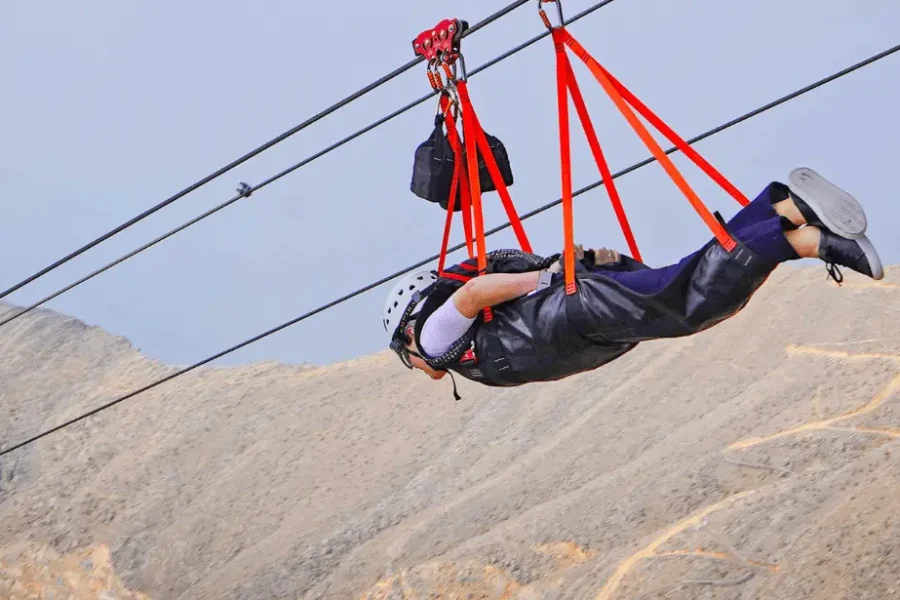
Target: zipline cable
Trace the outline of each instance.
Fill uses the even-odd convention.
[[[1,327],[36,309],[107,271],[215,214],[227,207],[286,176],[382,125],[436,96],[440,92],[431,92],[335,143],[255,186],[242,189],[238,195],[190,220],[155,239],[123,255],[104,266],[0,321]],[[509,50],[471,71],[467,77],[471,77],[526,49],[551,34],[547,30],[538,35]],[[567,20],[565,24],[571,24],[614,2],[616,0],[603,0]],[[0,296],[1,300],[5,294]]]
[[[283,133],[149,209],[125,222],[83,246],[0,293],[0,299],[4,298],[56,269],[98,245],[141,221],[194,191],[218,178],[270,148],[294,135],[404,73],[423,61],[423,57],[416,57],[400,67],[348,96],[291,129]],[[532,0],[516,0],[505,7],[472,26],[462,36],[469,36]]]
[[[129,399],[197,369],[220,358],[232,353],[367,292],[415,269],[422,267],[439,258],[439,255],[435,255],[330,302],[294,319],[238,344],[132,392],[117,398],[90,411],[47,430],[13,446],[0,451],[0,457]],[[763,106],[688,140],[688,144],[692,145],[708,138],[799,97],[862,68],[872,64],[900,51],[900,45],[897,45]],[[613,174],[613,180],[656,162],[652,157]],[[561,199],[521,216],[522,220],[532,217],[561,203]],[[573,197],[581,195],[604,184],[601,180],[573,192]],[[489,231],[484,235],[492,235],[512,225],[508,222]],[[459,244],[447,252],[453,252],[464,248],[465,244]],[[666,154],[671,154],[677,151],[676,147],[667,149]]]

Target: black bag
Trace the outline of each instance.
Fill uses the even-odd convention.
[[[428,139],[417,147],[414,158],[414,166],[410,189],[416,196],[438,204],[446,210],[448,206],[454,171],[454,152],[444,131],[444,117],[439,113],[435,119],[435,127]],[[498,138],[485,133],[486,139],[500,171],[502,179],[507,186],[513,185],[514,181],[511,166],[506,148]],[[482,192],[489,192],[497,190],[480,151],[478,157],[479,178]],[[454,211],[462,211],[460,191],[458,189]],[[467,166],[466,151],[462,151],[463,169]]]
[[[428,201],[438,203],[446,210],[448,204],[454,173],[454,152],[443,130],[444,126],[443,116],[439,114],[435,118],[435,125],[431,136],[424,142],[418,146],[415,152],[413,173],[411,184],[411,190],[415,195]],[[461,211],[458,192],[455,211]]]
[[[492,154],[496,162],[504,184],[508,187],[513,185],[514,179],[508,154],[504,144],[497,138],[485,132],[485,136]],[[482,192],[486,192],[497,191],[495,186],[482,154],[479,151],[478,158],[478,163],[480,183]]]

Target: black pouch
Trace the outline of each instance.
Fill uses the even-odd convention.
[[[434,129],[428,139],[419,145],[415,151],[413,173],[410,188],[415,195],[431,202],[438,203],[443,209],[447,209],[453,180],[454,168],[454,152],[444,131],[444,117],[439,113],[435,118]],[[510,186],[515,182],[506,148],[498,138],[485,133],[488,144],[494,157],[505,185]],[[479,179],[482,192],[497,191],[484,160],[483,156],[479,151],[478,158]],[[458,190],[454,211],[462,211],[461,204],[460,190]],[[467,167],[466,154],[464,150],[461,157],[463,170]]]
[[[486,139],[499,169],[504,184],[508,187],[513,185],[514,179],[509,158],[508,153],[503,143],[497,138],[485,132]],[[479,179],[482,192],[487,192],[496,191],[496,187],[491,177],[480,150],[478,156]]]
[[[417,196],[431,202],[438,203],[446,210],[453,180],[454,168],[454,152],[444,131],[444,122],[442,114],[438,114],[435,118],[434,130],[427,140],[420,144],[415,151],[413,172],[410,189]],[[455,210],[461,211],[459,199],[457,198]]]

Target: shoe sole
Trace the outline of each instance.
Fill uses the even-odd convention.
[[[868,261],[870,269],[872,273],[872,279],[879,280],[883,279],[884,275],[883,265],[878,254],[870,240],[867,237],[863,236],[855,240],[856,242],[864,252]]]
[[[861,204],[850,194],[831,183],[812,169],[803,167],[793,170],[789,177],[789,189],[802,198],[816,214],[825,226],[834,233],[847,239],[859,240],[864,238],[867,227],[867,218]]]

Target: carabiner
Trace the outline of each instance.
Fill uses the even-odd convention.
[[[457,116],[460,109],[460,103],[458,93],[456,89],[452,87],[446,87],[441,89],[438,95],[436,114],[441,118],[445,117],[447,113],[453,110]],[[447,99],[447,105],[446,110],[443,106],[445,95]]]
[[[454,77],[456,80],[467,81],[467,72],[464,57],[462,53],[457,53],[457,60],[453,66]],[[459,69],[462,74],[460,78],[457,68],[457,64],[459,65]]]
[[[557,7],[557,11],[559,20],[559,28],[564,27],[565,23],[561,2],[561,0],[538,0],[538,11],[541,18],[547,28],[552,31],[554,28],[551,23],[542,6],[545,3],[555,3]]]
[[[443,81],[438,68],[438,60],[430,60],[427,66],[427,77],[434,91],[440,91],[444,89]]]
[[[446,61],[438,61],[435,70],[435,78],[442,83],[441,89],[455,89],[457,81],[466,81],[466,75],[464,59],[461,54],[457,54],[453,62],[448,64]],[[447,83],[443,84],[444,78],[441,77],[442,71]],[[462,73],[462,77],[459,76],[461,68]]]

